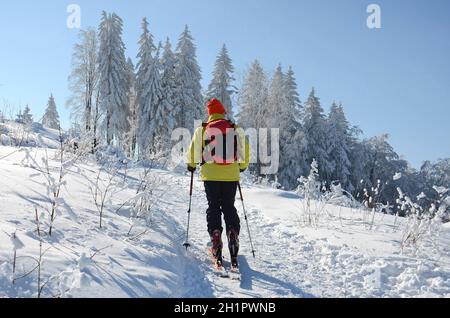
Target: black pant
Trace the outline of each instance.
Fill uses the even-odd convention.
[[[223,213],[225,221],[227,232],[233,230],[239,233],[240,231],[240,220],[236,209],[234,205],[237,189],[238,182],[226,182],[206,181],[204,184],[209,207],[207,211],[207,215],[208,231],[212,237],[213,231],[218,230],[223,231],[221,214]]]

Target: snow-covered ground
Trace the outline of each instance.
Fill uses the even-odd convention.
[[[84,158],[69,168],[61,194],[66,204],[62,206],[54,224],[54,231],[51,237],[43,235],[43,261],[41,267],[42,297],[450,297],[450,226],[444,224],[438,242],[425,242],[416,256],[401,253],[400,244],[405,220],[382,214],[376,214],[372,225],[372,216],[361,210],[326,205],[317,227],[305,226],[302,218],[303,200],[293,193],[243,183],[246,206],[257,257],[252,257],[245,222],[242,218],[241,252],[240,261],[242,280],[238,281],[218,277],[212,269],[206,251],[209,238],[206,229],[206,202],[202,183],[196,179],[192,207],[190,240],[191,248],[187,252],[183,247],[187,217],[189,177],[182,174],[155,169],[149,173],[153,187],[150,226],[131,220],[128,200],[135,197],[143,171],[142,167],[123,167],[112,181],[111,195],[107,196],[103,227],[99,229],[99,216],[90,187],[98,175],[99,165],[90,158]],[[35,207],[41,215],[41,232],[46,231],[48,216],[44,211],[49,205],[45,180],[25,151],[6,146],[0,146],[0,297],[36,297],[38,287],[35,257],[39,257],[39,240],[35,219]],[[30,156],[38,162],[47,155],[56,177],[58,165],[56,149],[28,148]],[[31,272],[27,277],[16,280],[12,285],[14,246],[18,247],[15,278]],[[103,185],[109,180],[108,173],[99,175]],[[41,131],[47,140],[58,140]],[[242,204],[237,200],[236,205],[242,215]],[[15,231],[16,239],[10,239]]]

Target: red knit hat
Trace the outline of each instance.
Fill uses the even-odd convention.
[[[225,108],[221,102],[217,99],[214,98],[209,101],[207,106],[208,108],[208,115],[210,116],[214,114],[225,114]]]

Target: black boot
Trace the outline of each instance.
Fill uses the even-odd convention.
[[[230,253],[231,263],[232,267],[237,268],[238,268],[238,263],[239,243],[239,233],[232,229],[227,232],[228,244]]]

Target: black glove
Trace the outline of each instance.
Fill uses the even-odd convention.
[[[196,170],[196,168],[194,167],[189,166],[191,165],[187,165],[187,170],[192,173],[194,173]]]

